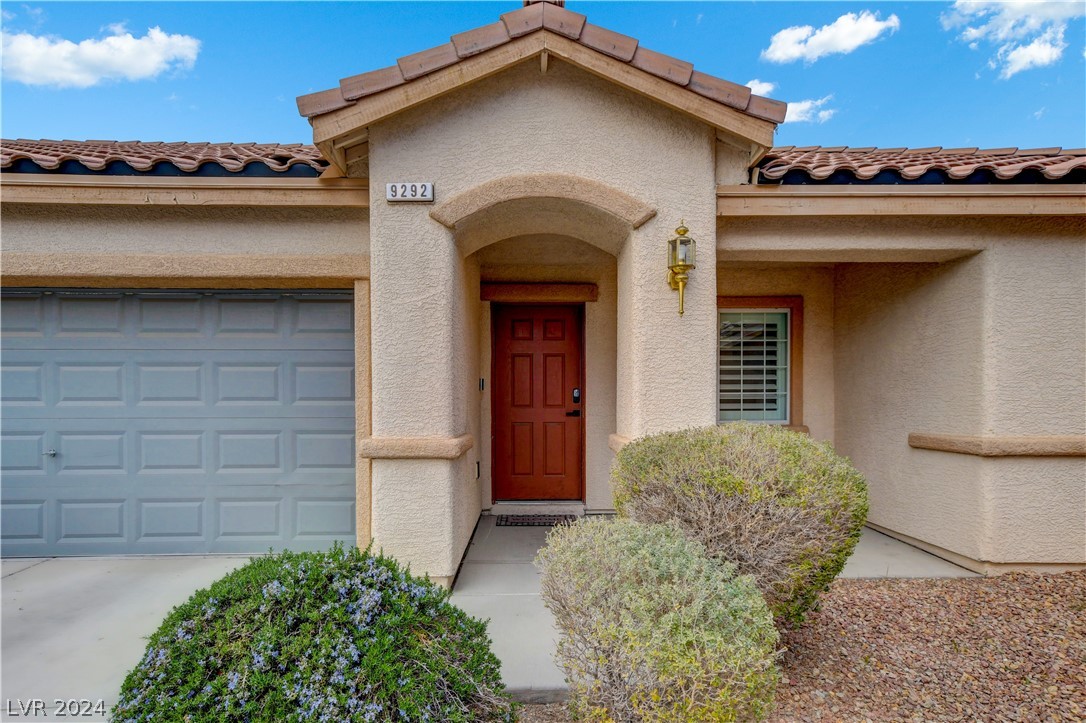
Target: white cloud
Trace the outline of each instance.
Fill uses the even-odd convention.
[[[896,31],[900,26],[900,19],[895,15],[891,15],[884,21],[880,20],[878,14],[865,10],[859,14],[849,13],[841,16],[831,24],[823,26],[816,30],[811,26],[791,26],[780,31],[771,38],[769,47],[762,52],[761,57],[772,62],[785,63],[800,60],[811,63],[829,54],[847,54],[866,44],[873,42],[885,33]]]
[[[110,26],[111,34],[101,39],[87,39],[78,43],[50,36],[37,36],[26,32],[2,34],[3,72],[6,78],[29,85],[41,85],[57,87],[90,87],[106,80],[140,80],[153,78],[173,68],[191,68],[200,50],[200,41],[190,36],[164,33],[159,27],[150,28],[143,37],[137,38],[120,26]]]
[[[1032,112],[1032,117],[1037,120],[1041,120],[1046,113],[1047,109],[1046,107],[1042,107],[1033,113]]]
[[[833,99],[832,94],[819,99],[812,99],[788,103],[784,123],[804,122],[823,123],[829,120],[836,114],[838,110],[824,107]]]
[[[963,28],[958,37],[972,49],[977,50],[984,44],[994,47],[995,51],[989,62],[989,67],[1000,69],[1000,77],[1006,79],[1027,69],[1047,66],[1058,62],[1067,46],[1063,36],[1069,20],[1086,15],[1086,3],[1062,0],[957,0],[949,11],[942,15],[941,20],[945,29]]]
[[[762,81],[758,79],[753,79],[744,84],[750,88],[753,94],[767,97],[771,95],[777,86],[774,82]]]
[[[1026,45],[1019,45],[1014,47],[1000,56],[1004,65],[999,77],[1006,79],[1020,72],[1031,68],[1048,66],[1059,61],[1067,45],[1063,38],[1063,29],[1052,28]]]
[[[16,15],[13,13],[5,9],[0,9],[0,18],[5,21],[10,21],[15,19]]]

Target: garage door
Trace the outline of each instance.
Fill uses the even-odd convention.
[[[142,553],[264,552],[271,548],[324,549],[337,540],[354,541],[354,437],[353,308],[350,293],[78,291],[5,292],[2,305],[2,484],[0,532],[4,556]]]

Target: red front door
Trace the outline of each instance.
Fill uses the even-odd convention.
[[[492,415],[493,437],[493,500],[583,500],[582,450],[583,446],[582,320],[584,307],[553,305],[492,305],[493,326]]]

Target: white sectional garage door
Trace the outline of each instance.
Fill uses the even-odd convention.
[[[2,484],[0,532],[4,556],[77,555],[144,553],[263,552],[270,549],[325,549],[337,540],[354,541],[354,375],[353,306],[349,292],[51,291],[5,292],[2,304]]]

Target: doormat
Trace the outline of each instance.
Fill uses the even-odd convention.
[[[577,515],[497,515],[496,526],[552,526],[572,523],[577,519]]]

